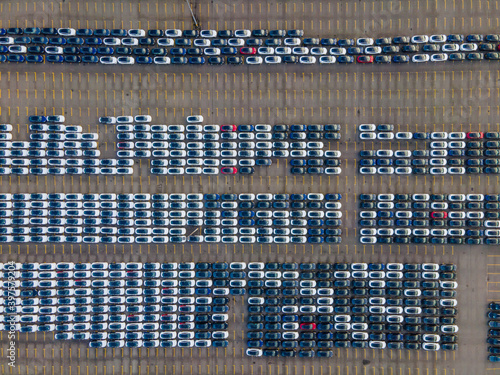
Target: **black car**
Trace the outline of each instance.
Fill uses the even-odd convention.
[[[91,55],[83,55],[82,57],[81,55],[82,61],[82,63],[97,63],[99,62],[99,58],[97,56]]]
[[[36,27],[29,27],[24,29],[24,34],[32,35],[36,35],[40,34],[41,31],[40,28]],[[1,35],[3,35],[2,33]]]
[[[175,39],[175,45],[178,46],[182,47],[191,46],[191,40],[186,38],[179,38]]]
[[[263,43],[262,39],[254,38],[250,38],[246,40],[246,45],[249,46],[262,46],[263,44]]]
[[[376,64],[377,63],[391,63],[391,58],[388,56],[381,55],[377,55],[374,60]]]
[[[30,46],[27,48],[27,52],[29,53],[36,54],[43,54],[44,52],[44,48],[41,46]]]
[[[231,38],[233,35],[233,31],[231,30],[220,30],[217,32],[217,36],[220,38]]]
[[[110,31],[110,35],[114,37],[127,37],[128,35],[127,30],[123,29],[113,29]]]
[[[289,55],[284,55],[282,61],[285,63],[296,63],[298,62],[298,58],[297,56]]]
[[[197,30],[183,30],[182,32],[182,36],[185,38],[194,38],[198,37],[199,34]]]
[[[145,56],[149,54],[149,50],[146,48],[134,48],[133,50],[133,54],[139,56]]]
[[[222,57],[216,56],[212,56],[208,58],[208,63],[211,65],[223,65],[224,63],[224,58]]]
[[[97,50],[97,54],[104,55],[112,55],[114,53],[114,49],[111,47],[98,47]]]
[[[251,34],[252,34],[253,37],[262,38],[260,37],[265,37],[269,34],[268,30],[264,29],[254,29]]]
[[[238,51],[235,47],[225,47],[221,48],[221,54],[224,55],[235,55],[239,52]],[[239,57],[240,61],[241,61],[241,57]],[[241,62],[240,62],[237,64],[241,64]],[[228,62],[229,64],[229,61]]]
[[[69,63],[80,63],[81,61],[81,57],[76,55],[68,55],[64,56],[64,62]]]
[[[155,29],[150,29],[152,30],[148,30],[148,36],[153,37],[162,37],[164,34],[163,30]]]
[[[237,56],[228,56],[226,61],[227,61],[228,64],[234,65],[238,65],[242,64],[243,61],[241,57]]]
[[[320,44],[324,46],[335,46],[337,43],[337,39],[333,38],[323,38],[322,40],[321,38]]]
[[[139,38],[139,43],[140,45],[144,45],[151,46],[155,44],[155,41],[151,38],[146,37],[144,38]]]
[[[409,63],[410,59],[408,55],[395,55],[394,57],[393,55],[392,61],[395,63]]]
[[[6,30],[7,34],[12,35],[22,35],[23,33],[23,29],[21,28],[9,28]]]
[[[178,65],[186,64],[188,63],[188,59],[186,57],[182,56],[176,56],[171,58],[171,64]]]
[[[40,34],[45,35],[57,35],[57,29],[53,28],[42,28]]]
[[[415,45],[405,45],[401,47],[402,52],[408,53],[412,53],[420,51],[419,50],[419,46]]]

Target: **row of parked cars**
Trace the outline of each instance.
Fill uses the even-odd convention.
[[[2,329],[26,332],[56,332],[55,339],[91,340],[90,347],[227,347],[228,294],[237,295],[248,293],[248,355],[315,356],[331,357],[334,347],[355,347],[424,349],[429,350],[456,349],[456,298],[455,266],[451,264],[352,263],[279,263],[275,262],[159,263],[10,263],[1,264],[4,291],[2,301]],[[420,276],[425,272],[439,274],[438,278],[428,282]],[[15,305],[7,303],[7,288],[13,289]],[[306,352],[298,352],[299,345]]]
[[[165,30],[121,29],[110,29],[36,28],[31,27],[23,29],[18,28],[0,29],[0,58],[0,62],[22,62],[39,63],[44,61],[58,63],[147,64],[209,64],[213,65],[246,63],[251,65],[289,63],[315,64],[350,63],[405,63],[475,60],[500,60],[498,49],[499,35],[487,35],[473,34],[465,36],[458,34],[419,35],[394,37],[345,39],[327,38],[303,38],[304,30],[268,30],[262,29],[218,30],[189,30],[169,29]]]
[[[365,244],[382,243],[391,243],[444,244],[448,243],[457,245],[462,244],[474,245],[485,244],[498,245],[500,241],[500,210],[499,195],[467,194],[415,194],[411,195],[407,194],[360,194],[360,203],[359,223],[361,227],[359,232],[360,242]]]
[[[487,318],[489,319],[488,324],[489,329],[488,334],[487,343],[489,344],[488,351],[488,360],[492,362],[500,362],[500,330],[496,329],[500,327],[500,302],[492,302],[488,304],[488,309]]]
[[[256,166],[272,166],[272,158],[290,158],[291,172],[297,174],[341,174],[340,150],[323,150],[325,141],[340,140],[340,124],[315,125],[289,125],[281,124],[272,126],[268,124],[246,125],[227,124],[223,125],[200,125],[204,118],[198,115],[198,124],[188,118],[188,125],[165,125],[131,124],[132,116],[110,117],[101,117],[99,122],[107,124],[116,124],[118,147],[117,157],[122,158],[151,158],[151,174],[183,174],[254,174]]]
[[[424,140],[428,149],[402,150],[381,149],[377,150],[360,150],[359,172],[363,174],[432,174],[436,175],[449,174],[500,174],[500,132],[489,132],[485,133],[479,132],[435,132],[429,133],[393,132],[395,126],[389,125],[361,124],[359,128],[360,139],[365,140],[406,140]]]
[[[184,242],[199,243],[303,243],[341,243],[341,194],[338,194],[230,194],[63,194],[0,194],[1,243],[15,242],[128,243],[180,243]]]
[[[99,159],[100,152],[97,148],[99,139],[98,133],[82,133],[82,126],[76,125],[63,125],[64,116],[30,116],[29,133],[29,141],[14,141],[12,135],[12,124],[0,124],[0,175],[26,175],[30,174],[41,175],[63,175],[67,174],[74,175],[88,174],[99,175],[130,175],[133,171],[134,159]]]
[[[105,262],[77,263],[59,263],[7,263],[1,265],[4,280],[16,279],[3,282],[4,292],[0,302],[1,315],[0,324],[2,329],[26,333],[37,332],[55,332],[55,338],[65,340],[90,340],[89,345],[94,348],[113,347],[227,347],[227,330],[229,290],[245,284],[235,278],[242,268],[241,263],[109,263]]]
[[[332,357],[334,349],[347,347],[380,349],[387,348],[396,349],[457,350],[456,297],[455,265],[446,264],[354,263],[316,264],[312,263],[292,264],[268,263],[257,271],[248,271],[247,356],[267,356]],[[432,281],[422,276],[426,273],[436,274]]]

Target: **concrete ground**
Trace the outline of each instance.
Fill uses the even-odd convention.
[[[334,359],[290,359],[250,358],[245,356],[244,299],[237,296],[231,306],[230,345],[226,350],[203,349],[181,350],[90,350],[85,343],[53,341],[52,335],[19,335],[17,342],[17,367],[11,373],[32,374],[308,374],[409,374],[497,374],[500,370],[486,361],[486,304],[500,297],[500,262],[494,246],[363,246],[356,240],[358,193],[499,193],[500,180],[486,176],[391,176],[360,176],[357,172],[358,151],[374,147],[357,141],[356,126],[361,123],[394,123],[397,131],[499,131],[500,69],[495,61],[395,66],[332,66],[192,67],[45,65],[40,66],[5,64],[0,65],[0,122],[14,125],[14,138],[27,140],[27,117],[32,114],[65,114],[68,123],[82,125],[85,131],[99,131],[102,157],[113,157],[116,137],[112,127],[98,126],[98,116],[148,113],[156,124],[184,123],[185,115],[204,114],[207,123],[267,123],[342,124],[342,141],[329,144],[328,148],[342,150],[343,173],[338,176],[291,176],[284,162],[259,170],[253,176],[185,177],[159,177],[148,174],[148,161],[143,161],[130,177],[0,177],[0,190],[12,192],[164,192],[204,192],[342,193],[344,214],[342,245],[329,246],[291,245],[286,246],[234,245],[103,246],[1,245],[0,261],[172,261],[316,261],[442,262],[458,264],[459,298],[459,349],[456,353],[382,350],[338,350]],[[308,1],[282,2],[278,1],[192,1],[194,12],[203,28],[304,28],[306,36],[341,37],[411,35],[421,33],[493,33],[499,29],[498,1]],[[100,1],[5,1],[0,3],[0,26],[191,28],[192,19],[184,1]],[[7,336],[1,334],[0,356],[6,358]],[[6,360],[0,364],[1,373],[10,373]]]

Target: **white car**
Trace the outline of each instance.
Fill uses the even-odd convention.
[[[252,356],[261,357],[263,352],[261,349],[249,348],[246,351],[246,355],[249,356],[254,357]]]
[[[157,40],[157,44],[160,46],[168,46],[166,47],[174,46],[174,40],[171,38],[160,38]],[[179,31],[180,33],[180,30]]]
[[[72,28],[59,28],[57,31],[58,35],[65,36],[75,36],[76,34],[76,30]]]
[[[472,52],[477,50],[478,49],[478,45],[474,43],[464,43],[460,45],[460,50],[466,52]]]
[[[391,150],[384,149],[380,149],[379,151],[378,149],[376,153],[377,157],[393,157],[394,152]]]
[[[12,37],[0,37],[0,45],[13,44],[14,42],[14,38]]]
[[[445,43],[447,40],[447,36],[443,34],[437,34],[435,35],[431,35],[429,39],[429,42],[432,43]]]
[[[395,169],[395,173],[398,174],[412,174],[412,170],[411,167],[398,167],[396,168]]]
[[[217,37],[217,32],[218,31],[209,29],[210,30],[201,30],[200,32],[200,36],[203,38],[213,38]]]
[[[103,43],[106,45],[113,46],[117,46],[121,45],[121,41],[119,38],[109,37],[103,39]]]
[[[312,55],[326,55],[328,52],[326,48],[322,47],[312,47],[310,51]]]
[[[119,124],[128,124],[133,122],[134,120],[135,119],[131,116],[119,116],[117,117],[116,118],[116,122]]]
[[[334,63],[336,62],[336,58],[333,56],[321,56],[319,59],[319,63],[322,64],[329,64]]]
[[[133,37],[145,37],[146,35],[146,34],[145,30],[141,29],[129,29],[128,32],[128,36]]]
[[[293,52],[292,51],[290,47],[276,47],[275,49],[275,53],[281,55],[289,55]]]
[[[228,39],[228,45],[231,46],[236,47],[240,47],[244,46],[245,43],[243,39],[239,38],[232,38]]]
[[[387,140],[394,139],[394,133],[392,132],[380,132],[378,133],[377,134],[377,139]]]
[[[259,47],[257,51],[258,54],[261,55],[273,55],[274,53],[274,48],[272,47]]]
[[[268,64],[278,64],[282,62],[282,58],[279,56],[266,56],[264,60],[265,63]]]
[[[466,137],[466,136],[465,132],[451,132],[449,133],[448,134],[448,138],[451,139],[456,140],[465,139]]]
[[[45,47],[45,52],[48,54],[62,54],[63,52],[63,48],[58,46],[49,46]]]
[[[341,47],[331,47],[329,53],[330,51],[330,55],[345,55],[347,51],[346,50],[345,48]]]
[[[11,45],[8,47],[8,51],[11,53],[26,53],[27,49],[26,46],[16,45]]]
[[[258,56],[249,56],[245,58],[245,63],[251,65],[259,65],[263,63],[263,61],[262,57]]]
[[[375,132],[362,132],[360,133],[359,134],[359,138],[362,140],[373,140],[377,138]]]
[[[305,47],[295,47],[292,49],[292,53],[296,55],[307,55],[309,52],[309,48]]]
[[[448,167],[448,173],[451,174],[465,174],[465,170],[466,171],[464,167]]]
[[[430,138],[434,140],[443,140],[448,138],[448,133],[446,132],[433,132],[430,134]]]
[[[193,41],[193,45],[196,47],[209,47],[211,45],[210,40],[206,39],[196,39]]]
[[[181,37],[182,35],[182,31],[179,29],[166,29],[165,32],[165,36],[170,37]]]
[[[401,139],[408,140],[413,138],[413,136],[411,132],[397,132],[395,135],[396,139]]]
[[[364,244],[373,244],[377,242],[377,238],[374,236],[363,236],[365,237],[360,237],[360,242]]]
[[[153,61],[155,64],[159,64],[163,65],[166,64],[170,64],[171,60],[170,61],[170,57],[164,56],[158,56],[154,57]]]
[[[125,64],[130,65],[135,64],[135,60],[134,57],[130,56],[121,56],[117,58],[118,65],[119,64]]]
[[[447,173],[447,169],[443,167],[432,167],[434,168],[430,168],[430,173],[434,175],[443,175]]]
[[[300,46],[301,42],[302,41],[298,38],[285,38],[284,41],[284,45],[287,46]]]
[[[422,344],[422,349],[426,350],[427,351],[436,351],[440,350],[440,346],[438,343],[426,342]]]
[[[150,123],[152,121],[152,117],[149,115],[136,115],[134,119],[135,122],[140,123]]]
[[[138,39],[136,38],[124,38],[121,40],[122,44],[122,45],[129,46],[137,46],[138,44]]]
[[[374,167],[361,167],[359,170],[360,173],[363,174],[375,174],[377,173],[377,169]]]
[[[194,115],[192,116],[188,116],[186,119],[187,123],[193,123],[195,124],[197,123],[201,123],[205,120],[204,119],[202,115]]]
[[[365,53],[369,55],[376,54],[380,54],[382,52],[382,48],[378,46],[370,46],[365,48]]]
[[[398,150],[394,152],[394,157],[399,158],[410,158],[412,154],[410,150]]]
[[[100,57],[100,63],[103,64],[107,64],[105,65],[112,64],[117,64],[117,58],[113,56],[104,56]]]
[[[411,43],[418,44],[428,43],[429,39],[429,36],[427,35],[416,35],[412,37],[411,38]]]
[[[446,43],[448,44],[443,44],[442,49],[443,52],[455,52],[459,51],[460,48],[458,44],[454,43]]]
[[[374,124],[361,124],[358,126],[358,130],[362,132],[374,132],[376,129],[376,125]]]
[[[316,57],[312,56],[301,56],[299,59],[299,63],[304,64],[315,64],[316,62]]]
[[[219,48],[212,47],[210,48],[205,48],[204,50],[204,54],[208,56],[216,56],[220,55],[220,51],[221,52]]]
[[[417,54],[412,56],[412,62],[417,63],[428,62],[430,58],[428,54]]]
[[[464,141],[453,141],[448,143],[448,148],[465,148],[466,144]]]
[[[239,38],[246,38],[251,37],[251,31],[247,29],[237,29],[239,30],[235,30],[234,35]]]
[[[430,58],[431,61],[434,62],[440,62],[447,61],[448,59],[448,55],[443,53],[440,53],[436,54],[432,54]]]
[[[372,46],[374,42],[375,41],[371,38],[359,38],[356,40],[356,44],[359,46]]]
[[[456,333],[460,330],[459,329],[457,325],[443,325],[441,328],[441,332],[447,334],[451,334]]]

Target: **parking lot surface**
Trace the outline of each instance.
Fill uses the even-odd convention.
[[[342,151],[342,175],[330,176],[290,175],[290,166],[280,162],[249,176],[158,176],[149,174],[149,162],[137,162],[132,176],[0,176],[0,191],[14,193],[247,193],[342,193],[342,243],[333,245],[285,244],[171,244],[167,245],[1,244],[0,260],[21,262],[98,261],[177,261],[410,262],[457,263],[459,348],[456,352],[338,349],[333,359],[277,358],[246,358],[245,297],[232,297],[229,324],[230,345],[225,349],[89,349],[86,342],[55,342],[50,334],[20,334],[18,338],[18,373],[105,374],[396,374],[495,374],[500,370],[486,361],[486,322],[487,302],[499,299],[500,265],[495,246],[437,245],[361,245],[358,236],[358,193],[496,194],[500,184],[497,176],[475,175],[453,176],[362,176],[358,173],[359,149],[376,149],[372,143],[358,141],[357,126],[362,123],[395,124],[395,131],[500,131],[500,70],[494,61],[403,66],[325,66],[197,67],[120,66],[110,69],[94,66],[44,64],[37,66],[6,64],[0,66],[0,122],[14,125],[13,137],[18,140],[28,140],[28,116],[36,114],[65,114],[67,124],[81,125],[85,132],[98,132],[102,157],[115,157],[116,133],[112,126],[97,125],[99,116],[150,114],[158,124],[183,124],[186,116],[201,113],[209,124],[342,124],[342,138],[327,148]],[[193,10],[203,28],[303,28],[306,36],[330,37],[395,36],[403,34],[469,32],[494,33],[499,26],[498,1],[445,1],[392,1],[269,2],[235,1],[193,2]],[[192,28],[192,19],[184,1],[167,2],[95,1],[13,1],[0,3],[0,26]],[[9,373],[8,365],[3,361],[1,371]],[[379,148],[391,148],[389,141]],[[0,341],[8,342],[3,331]]]

